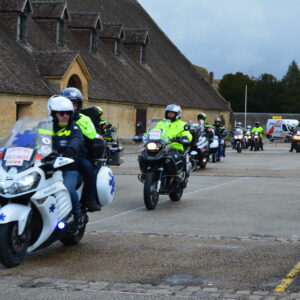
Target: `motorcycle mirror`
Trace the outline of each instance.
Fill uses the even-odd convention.
[[[136,135],[135,137],[134,135],[133,141],[137,143],[142,141],[143,139],[144,138],[140,135]]]
[[[184,127],[184,131],[189,131],[191,128],[192,127],[188,124],[187,123]]]

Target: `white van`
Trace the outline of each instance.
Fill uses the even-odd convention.
[[[286,138],[290,133],[291,128],[294,127],[298,126],[298,120],[292,119],[268,119],[266,127],[267,131],[267,136],[270,140],[270,141],[282,139],[282,140],[286,140]]]

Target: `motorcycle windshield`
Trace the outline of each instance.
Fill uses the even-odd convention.
[[[243,131],[241,129],[237,129],[234,131],[234,135],[237,136],[243,135]]]
[[[147,132],[144,136],[144,140],[145,142],[159,140],[168,141],[167,130],[170,125],[170,120],[164,119],[153,119],[148,121]]]
[[[52,152],[52,135],[53,129],[51,120],[36,116],[27,116],[18,120],[14,126],[11,133],[7,138],[1,150],[1,165],[7,172],[10,168],[14,168],[17,172],[21,172],[33,166],[36,160],[40,160],[48,155]]]

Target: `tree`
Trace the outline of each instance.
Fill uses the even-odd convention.
[[[283,92],[281,96],[281,103],[282,111],[285,112],[297,113],[300,112],[300,71],[298,66],[295,60],[294,59],[290,65],[289,65],[287,73],[286,73],[281,82],[282,86]]]
[[[281,110],[280,103],[280,95],[282,94],[282,90],[277,79],[271,74],[263,73],[257,80],[255,86],[253,98],[254,98],[254,111],[261,112],[272,112],[276,113]]]
[[[231,106],[234,111],[244,111],[245,88],[246,84],[248,87],[249,95],[253,95],[254,94],[249,92],[252,91],[255,85],[255,81],[248,76],[240,72],[235,73],[237,74],[228,74],[224,75],[219,85],[219,91],[226,100],[231,102]],[[252,96],[250,96],[249,102],[253,101]]]

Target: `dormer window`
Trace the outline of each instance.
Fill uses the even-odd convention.
[[[18,17],[17,32],[17,41],[19,42],[26,43],[27,37],[27,15],[33,12],[31,6],[30,1],[26,1],[22,11],[20,13]]]
[[[82,43],[93,53],[97,51],[97,41],[99,33],[102,27],[100,17],[100,13],[88,12],[71,12],[71,18],[68,24],[68,26],[71,30]]]
[[[147,45],[149,45],[149,34],[147,30],[132,29],[124,30],[125,34],[124,44],[134,56],[137,56],[137,58],[141,64],[146,64],[146,53]]]
[[[112,51],[114,55],[119,56],[121,55],[121,51],[122,41],[124,38],[124,34],[123,25],[121,24],[104,24],[103,26],[103,30],[100,34],[100,37],[103,43]]]
[[[63,47],[64,45],[65,26],[65,22],[69,19],[69,15],[66,3],[63,1],[59,2],[43,1],[37,0],[33,2],[33,18],[45,31],[58,46]]]

